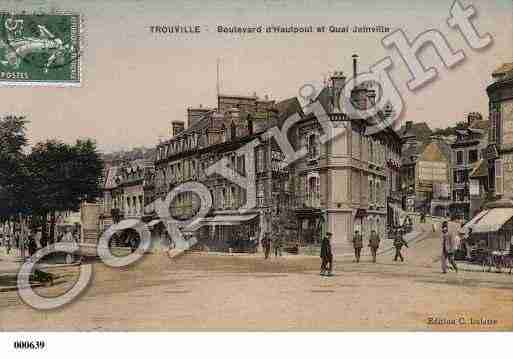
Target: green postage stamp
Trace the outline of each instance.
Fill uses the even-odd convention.
[[[79,14],[61,13],[42,14],[10,13],[0,11],[0,85],[81,86],[81,20]]]

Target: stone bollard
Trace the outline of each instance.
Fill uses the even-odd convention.
[[[434,234],[436,231],[436,223],[432,223],[432,228]]]

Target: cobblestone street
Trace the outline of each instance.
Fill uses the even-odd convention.
[[[335,277],[320,277],[318,273],[319,260],[315,257],[299,256],[287,256],[266,261],[258,255],[245,255],[187,254],[172,262],[164,255],[149,255],[136,265],[123,269],[109,268],[99,263],[94,264],[94,279],[85,294],[69,305],[57,311],[42,312],[31,309],[21,302],[15,291],[0,293],[0,330],[183,330],[513,330],[513,277],[507,274],[463,271],[441,275],[439,257],[439,234],[428,233],[405,249],[405,262],[392,262],[393,253],[389,252],[379,255],[377,264],[372,264],[368,255],[358,264],[348,257],[337,258],[335,262]],[[69,288],[78,272],[78,266],[52,270],[59,276],[52,288],[37,288],[44,295],[54,295]],[[445,322],[449,324],[429,324],[429,318]]]

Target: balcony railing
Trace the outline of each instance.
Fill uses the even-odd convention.
[[[320,194],[318,193],[308,193],[300,197],[299,195],[297,198],[297,206],[301,208],[319,208],[321,207]]]

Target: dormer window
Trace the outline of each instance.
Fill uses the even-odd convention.
[[[249,117],[248,115],[247,123],[247,127],[248,135],[252,135],[253,133],[253,122],[250,115]]]
[[[319,149],[318,136],[315,134],[309,134],[307,140],[307,146],[308,156],[311,158],[317,158],[319,155],[320,150]]]
[[[230,136],[233,141],[236,137],[236,127],[234,123],[234,122],[231,123],[230,132],[231,132]]]

